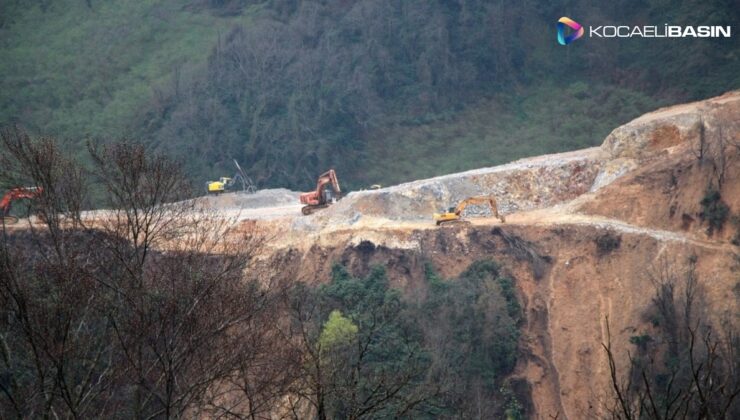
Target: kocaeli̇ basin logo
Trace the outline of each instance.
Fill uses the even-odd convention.
[[[557,27],[557,35],[559,44],[563,45],[567,45],[584,35],[585,30],[582,25],[567,17],[562,17],[558,20]],[[566,29],[565,28],[566,26],[572,29],[573,31],[570,35],[566,36],[565,33]]]

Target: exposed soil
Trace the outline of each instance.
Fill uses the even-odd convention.
[[[730,242],[736,231],[729,219],[722,231],[708,235],[699,204],[709,183],[716,185],[716,171],[710,157],[696,158],[697,121],[705,121],[705,141],[714,145],[719,137],[719,126],[728,143],[739,139],[736,121],[740,121],[740,91],[711,100],[659,110],[615,130],[600,148],[521,160],[507,165],[423,180],[378,190],[353,193],[334,206],[306,218],[280,207],[255,210],[253,222],[245,222],[244,229],[262,229],[275,235],[255,273],[311,282],[327,281],[332,264],[341,263],[360,276],[374,265],[384,265],[395,285],[411,296],[424,293],[424,264],[429,261],[443,276],[453,278],[478,258],[496,258],[514,275],[527,314],[520,361],[513,377],[524,379],[531,385],[533,407],[537,418],[589,418],[599,413],[610,396],[607,361],[601,345],[605,340],[605,321],[608,316],[619,364],[626,365],[630,337],[648,328],[641,317],[652,296],[651,272],[666,261],[679,268],[691,256],[696,256],[709,315],[717,319],[738,313],[737,289],[740,248]],[[506,225],[491,217],[467,217],[469,224],[435,227],[430,215],[467,196],[493,193],[506,217]],[[725,151],[730,162],[720,191],[732,214],[740,214],[740,157],[737,149],[728,145]],[[598,245],[607,234],[610,246]]]
[[[740,248],[731,242],[737,233],[729,217],[722,229],[709,235],[700,204],[709,184],[718,187],[717,150],[721,150],[727,163],[719,192],[731,215],[740,215],[740,147],[740,90],[713,99],[664,109],[648,114],[612,131],[601,147],[528,159],[501,166],[422,180],[378,190],[352,193],[338,203],[311,216],[301,216],[296,193],[285,190],[262,191],[253,196],[228,194],[203,200],[205,206],[240,220],[237,231],[258,233],[268,238],[251,275],[317,283],[327,281],[333,264],[344,264],[356,275],[366,274],[374,264],[386,267],[391,281],[410,297],[424,293],[424,264],[430,262],[443,277],[454,278],[477,259],[495,258],[514,276],[526,315],[519,362],[513,377],[526,381],[521,389],[531,389],[535,418],[593,418],[610,396],[607,358],[601,346],[605,341],[605,323],[608,316],[617,363],[626,366],[631,337],[648,329],[642,315],[654,293],[650,274],[666,261],[679,270],[689,257],[696,256],[708,317],[736,319],[739,312]],[[470,195],[494,194],[507,221],[465,214],[468,224],[436,227],[431,218],[433,212],[453,205]],[[704,123],[704,142],[712,147],[698,158],[699,124]],[[104,211],[90,216],[104,217]]]

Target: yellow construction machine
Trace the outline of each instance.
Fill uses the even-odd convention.
[[[462,201],[455,207],[448,208],[448,212],[434,213],[433,218],[438,226],[445,223],[456,222],[461,222],[462,213],[468,205],[489,205],[494,216],[499,218],[502,223],[506,223],[504,216],[498,213],[497,204],[495,198],[491,196],[473,196]]]
[[[233,161],[237,169],[236,174],[232,177],[222,177],[215,181],[210,181],[206,183],[206,189],[209,194],[218,194],[237,189],[237,183],[239,183],[243,192],[250,193],[254,193],[256,189],[255,185],[242,169],[236,160]]]
[[[234,179],[227,177],[222,177],[216,181],[209,181],[207,184],[207,192],[213,194],[221,193],[227,191],[234,183]]]

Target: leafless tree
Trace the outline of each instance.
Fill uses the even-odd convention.
[[[725,126],[720,124],[716,129],[716,135],[708,150],[708,155],[710,156],[713,173],[717,183],[718,190],[721,190],[726,180],[727,172],[737,153],[733,154],[730,147],[731,143],[725,131]]]
[[[706,126],[702,117],[699,121],[696,125],[697,135],[697,143],[692,150],[695,156],[698,160],[700,164],[703,164],[706,153],[707,148],[706,133]]]
[[[208,395],[243,371],[251,380],[258,371],[263,382],[279,384],[269,387],[273,400],[286,380],[281,367],[261,371],[272,351],[274,330],[270,321],[277,318],[274,294],[266,283],[245,279],[245,273],[263,238],[240,230],[234,221],[203,209],[188,197],[187,184],[178,166],[131,141],[89,146],[94,167],[89,174],[61,153],[53,139],[34,140],[18,129],[3,131],[4,156],[14,157],[14,172],[6,171],[8,183],[15,177],[45,188],[39,204],[47,214],[43,226],[4,232],[0,250],[0,301],[3,311],[0,326],[0,409],[17,417],[86,417],[165,418],[180,417],[203,411],[210,403]],[[108,209],[80,214],[84,181],[93,177],[105,188]],[[265,396],[267,402],[257,408],[254,402],[247,408],[263,414],[272,400]],[[70,214],[72,222],[61,220],[59,213]]]
[[[686,269],[682,274],[681,297],[676,296],[679,278],[667,262],[657,269],[657,277],[652,279],[656,292],[650,312],[655,318],[661,335],[655,341],[653,348],[648,350],[647,361],[628,353],[630,371],[626,376],[618,368],[612,344],[608,317],[606,321],[607,340],[602,345],[607,355],[614,398],[606,408],[609,417],[620,419],[639,419],[643,418],[666,419],[690,418],[709,419],[735,418],[740,408],[736,398],[740,392],[740,381],[735,374],[740,360],[740,344],[734,331],[719,338],[698,309],[701,305],[701,286],[695,272],[696,258],[691,258]],[[735,331],[737,326],[732,325],[726,330]]]
[[[718,190],[721,190],[726,180],[728,170],[731,166],[733,161],[737,159],[737,152],[740,151],[740,143],[735,139],[737,130],[736,123],[733,121],[726,122],[721,118],[733,118],[731,117],[722,117],[718,119],[715,128],[708,130],[703,118],[696,124],[697,138],[696,143],[692,148],[692,152],[702,166],[706,162],[711,163],[712,176],[716,182]]]
[[[85,263],[85,247],[93,245],[78,237],[78,249],[72,252],[68,246],[67,259],[60,265],[52,259],[44,258],[44,254],[54,253],[53,239],[47,237],[48,241],[43,248],[38,248],[39,237],[32,238],[28,235],[18,235],[2,243],[2,271],[0,275],[0,294],[4,315],[0,328],[1,353],[0,368],[4,374],[0,384],[2,411],[17,417],[47,417],[58,416],[78,418],[100,414],[108,404],[112,404],[110,390],[114,375],[112,335],[103,313],[106,295],[94,278],[94,274]],[[29,259],[35,260],[33,264],[28,263]]]
[[[3,316],[0,328],[2,379],[0,383],[3,411],[21,417],[44,417],[53,416],[84,417],[96,412],[110,402],[109,388],[112,380],[112,337],[101,311],[108,296],[95,280],[96,271],[90,257],[103,258],[92,244],[91,238],[80,234],[79,222],[86,189],[83,170],[70,158],[60,151],[52,138],[33,140],[19,127],[3,129],[0,135],[2,149],[2,184],[14,186],[25,185],[43,187],[43,193],[34,201],[45,226],[39,230],[30,221],[22,232],[10,236],[4,226],[0,246],[0,297]]]
[[[80,212],[86,204],[88,186],[85,181],[86,171],[59,148],[53,138],[45,137],[33,140],[24,130],[16,126],[3,128],[0,134],[1,146],[5,152],[0,156],[0,181],[7,187],[29,186],[42,188],[45,192],[34,201],[34,208],[40,217],[45,221],[54,236],[63,233],[62,221],[69,223],[79,223]]]

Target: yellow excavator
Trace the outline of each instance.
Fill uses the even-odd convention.
[[[457,222],[461,222],[462,213],[467,206],[472,205],[489,205],[494,216],[498,218],[502,223],[506,223],[504,216],[499,214],[496,201],[493,196],[473,196],[462,201],[455,207],[449,208],[447,212],[438,213],[434,213],[433,217],[437,226],[444,224],[444,223]]]

